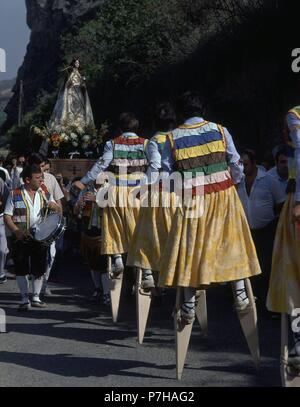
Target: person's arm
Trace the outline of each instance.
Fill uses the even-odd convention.
[[[19,240],[24,240],[26,236],[26,234],[20,229],[18,227],[13,221],[13,214],[14,208],[12,192],[11,192],[7,200],[4,212],[4,222],[7,228],[14,234],[18,241]]]
[[[162,155],[161,164],[163,172],[166,173],[170,174],[173,170],[175,162],[173,156],[172,152],[172,148],[171,143],[169,138],[168,136],[162,153]]]
[[[52,198],[54,197],[52,197],[47,204],[47,208],[56,213],[57,213],[61,214],[62,212],[62,207],[60,203],[60,205]]]
[[[240,156],[235,147],[232,137],[226,128],[224,128],[224,134],[226,142],[226,154],[228,165],[229,165],[232,178],[234,184],[238,184],[241,182],[243,175],[243,165],[240,160]]]
[[[7,184],[3,181],[1,179],[0,188],[0,213],[2,214],[6,205],[7,199],[9,195],[9,190]]]
[[[64,194],[56,178],[54,176],[53,192],[53,196],[54,200],[56,203],[60,208],[60,212],[62,213],[62,204],[61,200],[64,198]]]
[[[157,143],[153,140],[150,140],[147,146],[146,150],[146,154],[149,164],[146,175],[147,177],[147,184],[151,184],[155,183],[159,175],[159,171],[160,171],[162,165],[161,162],[161,155],[159,151]]]
[[[74,183],[73,185],[74,185],[80,189],[84,189],[85,185],[93,181],[95,181],[100,173],[105,171],[109,166],[113,159],[113,143],[112,141],[108,141],[105,146],[104,151],[102,156],[95,164],[92,168],[81,180]]]
[[[78,218],[81,213],[84,206],[83,196],[85,192],[84,191],[80,191],[82,192],[80,193],[77,201],[75,205],[74,206],[73,210],[75,217],[76,215]]]

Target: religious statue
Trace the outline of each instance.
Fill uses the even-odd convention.
[[[65,83],[60,91],[52,114],[47,126],[47,131],[50,135],[50,142],[55,137],[55,143],[51,143],[55,151],[52,151],[54,157],[58,156],[58,148],[55,149],[55,145],[58,146],[63,143],[71,146],[70,158],[80,155],[78,148],[85,144],[88,137],[91,139],[92,133],[96,131],[90,102],[86,86],[86,79],[81,72],[79,59],[74,58],[70,66],[66,70],[69,74]],[[49,138],[45,140],[40,149],[40,152],[46,155],[48,152]]]

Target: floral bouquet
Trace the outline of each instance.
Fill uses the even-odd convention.
[[[58,156],[64,158],[72,158],[76,156],[87,158],[91,158],[94,154],[95,148],[103,142],[103,135],[107,133],[108,129],[107,123],[103,123],[98,133],[95,128],[83,128],[77,125],[73,125],[57,126],[51,128],[47,126],[45,127],[32,126],[34,134],[43,138],[48,145],[53,148],[52,154],[56,157]]]

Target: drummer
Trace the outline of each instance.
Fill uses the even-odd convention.
[[[4,220],[6,225],[13,235],[12,244],[12,256],[14,261],[16,278],[21,296],[21,303],[19,307],[19,311],[28,310],[30,307],[43,308],[47,305],[40,300],[40,294],[43,283],[43,275],[45,274],[47,265],[47,247],[43,246],[32,238],[35,226],[41,219],[44,212],[47,208],[52,211],[60,212],[60,207],[54,201],[52,195],[41,188],[43,179],[43,175],[39,166],[32,165],[25,168],[21,174],[24,184],[19,188],[12,190],[9,196],[4,212]],[[30,273],[33,277],[33,286],[32,301],[29,300],[29,289],[28,276]]]
[[[62,205],[61,201],[64,197],[64,194],[59,184],[54,175],[49,172],[48,160],[46,160],[44,156],[38,153],[34,153],[29,156],[28,161],[29,166],[34,164],[40,166],[43,176],[42,189],[46,190],[53,196],[54,200],[60,207],[62,213]],[[47,296],[51,295],[51,291],[49,290],[47,286],[50,275],[51,270],[54,263],[55,258],[56,254],[56,244],[54,241],[48,250],[47,261],[47,269],[45,274],[42,288],[41,293],[43,296]]]

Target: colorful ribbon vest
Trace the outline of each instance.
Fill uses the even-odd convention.
[[[173,131],[169,137],[175,162],[175,169],[180,172],[184,177],[184,188],[189,190],[192,189],[192,195],[201,194],[208,194],[228,189],[233,185],[226,158],[226,140],[222,126],[205,121],[200,123],[192,125],[184,125]]]

